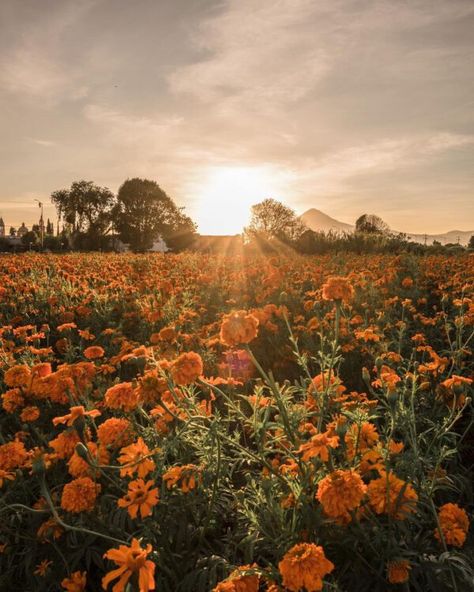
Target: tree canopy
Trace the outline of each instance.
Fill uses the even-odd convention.
[[[269,241],[279,240],[285,243],[290,243],[298,239],[307,229],[291,208],[272,198],[269,198],[251,207],[251,217],[249,225],[245,230],[246,235],[251,239],[253,238],[262,239]]]
[[[184,213],[182,208],[178,208],[174,202],[156,182],[148,179],[133,178],[125,181],[118,191],[117,201],[112,213],[113,224],[121,239],[136,251],[145,251],[151,248],[154,242],[160,235],[169,244],[174,242],[174,248],[183,247],[182,243],[191,237],[196,229],[195,225],[189,217]]]
[[[390,230],[389,226],[378,216],[371,214],[363,214],[358,218],[356,222],[355,227],[356,232],[360,232],[370,234],[389,234]]]
[[[91,181],[82,180],[72,183],[70,189],[62,189],[52,193],[51,200],[56,207],[58,214],[71,228],[74,242],[81,243],[87,243],[91,248],[98,247],[102,237],[109,230],[112,210],[115,202],[115,195],[107,188],[96,185]]]

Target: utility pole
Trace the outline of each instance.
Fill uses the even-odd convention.
[[[43,213],[44,215],[43,207],[43,203],[37,199],[34,200],[38,202],[38,203],[41,210],[40,225],[40,232],[41,248],[43,251],[44,241],[44,218]]]

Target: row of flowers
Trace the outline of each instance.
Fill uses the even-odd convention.
[[[210,295],[214,279],[206,276],[206,264],[184,255],[172,262],[179,269],[153,287],[150,273],[169,265],[166,259],[122,257],[123,277],[109,280],[91,270],[89,256],[75,257],[80,269],[71,269],[67,258],[39,260],[52,285],[38,284],[13,303],[9,280],[0,295],[3,382],[0,457],[1,512],[9,518],[0,528],[3,572],[13,579],[33,577],[35,589],[46,590],[52,583],[72,592],[103,589],[215,590],[219,592],[295,591],[346,590],[353,571],[351,590],[379,589],[411,582],[423,587],[434,577],[445,590],[460,589],[469,578],[468,505],[471,494],[464,446],[469,443],[473,368],[469,347],[474,323],[473,282],[458,259],[402,261],[392,258],[390,266],[379,270],[380,261],[358,262],[368,268],[345,276],[323,276],[325,262],[301,260],[296,274],[294,261],[262,260],[263,282],[257,281],[256,264],[243,262],[235,269],[221,261],[222,293],[230,297],[234,282],[245,291],[216,307]],[[29,577],[14,559],[23,555],[22,528],[25,541],[36,536],[38,561]],[[85,542],[98,553],[66,557],[57,542],[63,540]],[[7,278],[12,278],[20,259],[11,257]],[[34,267],[20,270],[20,277],[34,277],[38,272]],[[178,540],[180,528],[188,529],[189,544]],[[181,276],[192,270],[186,292]],[[234,311],[241,302],[250,306]]]

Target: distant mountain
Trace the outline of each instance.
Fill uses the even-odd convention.
[[[353,225],[341,222],[314,208],[311,208],[300,216],[301,221],[309,228],[314,231],[318,231],[329,232],[330,230],[337,231],[351,232],[355,229]]]
[[[300,217],[301,221],[309,228],[314,231],[330,232],[330,230],[338,232],[352,232],[355,227],[353,225],[338,221],[317,209],[312,208],[304,212]],[[456,243],[458,242],[462,245],[467,245],[472,235],[474,235],[474,230],[468,231],[453,230],[448,232],[440,234],[413,234],[407,233],[407,237],[413,241],[421,243],[432,244],[435,240],[444,245],[450,243]]]

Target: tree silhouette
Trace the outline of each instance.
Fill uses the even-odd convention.
[[[175,242],[174,246],[181,246],[180,239],[186,243],[185,237],[191,236],[195,231],[195,225],[189,217],[183,213],[182,208],[178,208],[174,202],[156,182],[148,179],[133,178],[125,181],[120,188],[118,192],[116,205],[113,210],[112,218],[115,229],[123,242],[128,243],[134,251],[145,251],[151,248],[154,241],[161,235],[165,241]]]
[[[307,229],[305,225],[301,222],[294,211],[289,207],[274,199],[269,198],[251,207],[250,225],[245,229],[245,233],[249,239],[263,239],[268,241],[279,240],[286,243],[290,243],[298,239]]]
[[[70,225],[74,243],[91,248],[98,248],[101,244],[101,239],[108,231],[110,226],[112,209],[115,203],[115,196],[108,188],[95,185],[92,181],[81,180],[73,183],[69,189],[64,189],[53,192],[51,198],[58,212],[58,216],[63,218],[66,223]]]
[[[364,214],[358,218],[355,224],[355,228],[356,232],[371,234],[389,234],[390,230],[389,226],[378,216],[371,214]]]

